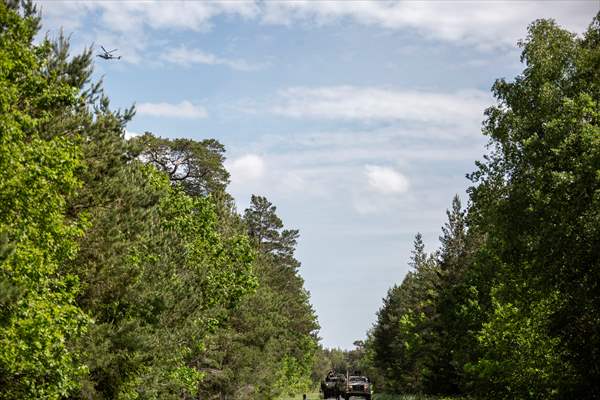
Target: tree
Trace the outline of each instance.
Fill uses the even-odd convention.
[[[392,287],[389,291],[382,307],[378,313],[378,318],[372,332],[373,363],[382,373],[384,380],[384,388],[392,392],[421,392],[425,389],[426,381],[434,352],[432,345],[436,343],[433,336],[432,319],[435,313],[435,304],[439,274],[438,268],[434,258],[426,254],[422,236],[419,232],[415,237],[414,246],[409,264],[414,269],[407,273],[401,285]]]
[[[490,153],[471,176],[475,185],[471,189],[473,223],[486,233],[483,255],[477,265],[492,264],[495,272],[492,294],[492,315],[478,336],[484,353],[478,362],[471,364],[472,372],[482,379],[479,389],[483,391],[493,390],[497,398],[558,398],[597,397],[600,392],[600,329],[600,298],[597,294],[600,271],[598,252],[600,241],[600,213],[598,172],[600,168],[600,129],[599,124],[600,76],[598,66],[600,58],[600,23],[597,15],[585,35],[579,38],[548,20],[535,21],[529,28],[528,37],[520,43],[525,70],[512,82],[499,79],[492,88],[499,105],[487,109],[484,133],[490,137]]]
[[[140,146],[140,157],[168,175],[170,180],[174,184],[180,184],[189,195],[196,195],[203,196],[216,192],[223,192],[228,182],[229,174],[223,166],[225,147],[214,139],[207,139],[200,141],[180,138],[171,140],[156,137],[147,132],[142,136],[135,138],[134,142]]]
[[[31,111],[41,114],[23,146],[38,151],[31,160],[16,151],[12,154],[33,169],[40,181],[33,184],[20,167],[12,172],[28,180],[28,197],[59,224],[61,216],[72,225],[42,226],[40,232],[45,240],[55,235],[52,229],[62,229],[64,250],[57,257],[57,267],[49,262],[50,290],[39,282],[40,298],[50,304],[60,298],[72,306],[70,318],[53,311],[65,332],[46,330],[37,340],[30,325],[5,339],[18,347],[17,335],[41,342],[40,350],[55,358],[52,363],[32,354],[57,370],[50,372],[38,365],[34,370],[45,379],[15,379],[17,383],[34,388],[31,398],[52,397],[58,389],[62,398],[70,395],[97,398],[145,397],[178,398],[185,394],[194,396],[202,373],[195,369],[194,360],[204,337],[215,329],[224,311],[234,307],[255,284],[251,269],[253,254],[245,234],[221,232],[213,202],[203,197],[190,197],[179,188],[172,188],[166,175],[139,161],[139,145],[124,139],[124,126],[134,115],[133,109],[112,111],[100,84],[91,84],[92,58],[90,49],[78,56],[70,57],[68,40],[61,34],[55,42],[47,41],[39,52],[39,72],[32,66],[31,71],[51,83],[54,96]],[[56,202],[48,190],[34,197],[37,184],[56,185]],[[14,206],[14,214],[7,214],[7,223],[15,223],[19,214],[31,221],[31,216]],[[10,381],[6,397],[28,398],[25,389],[11,389]],[[79,334],[85,318],[74,313],[80,308],[92,318],[84,334]],[[21,90],[39,90],[41,96],[48,96],[40,83]],[[19,365],[13,353],[6,363],[18,372]],[[53,340],[65,346],[54,345],[52,353],[45,349]],[[58,237],[49,243],[60,251]],[[12,254],[10,238],[8,248],[3,254]],[[63,297],[58,298],[51,290],[61,291]],[[70,97],[58,91],[61,84]],[[57,384],[53,373],[62,378]],[[21,76],[10,76],[19,83]],[[9,60],[19,60],[19,56],[11,56]],[[21,271],[14,276],[22,280]],[[1,375],[9,379],[11,372]],[[18,193],[7,190],[6,195]]]
[[[600,398],[600,329],[600,297],[597,293],[600,280],[600,179],[600,68],[600,17],[598,13],[584,36],[579,37],[559,27],[552,20],[539,20],[530,25],[527,38],[520,43],[525,70],[513,81],[497,80],[492,90],[499,103],[487,109],[483,133],[489,136],[488,153],[469,177],[472,181],[468,213],[462,211],[459,199],[455,198],[440,238],[441,246],[435,264],[424,263],[422,244],[417,237],[411,263],[414,267],[400,286],[394,286],[385,298],[372,334],[373,363],[385,376],[387,388],[433,392],[465,392],[480,398],[519,399],[547,399]]]
[[[95,320],[88,333],[76,346],[83,351],[90,373],[83,385],[82,396],[112,398],[135,396],[152,396],[162,398],[179,398],[184,394],[194,396],[203,373],[199,371],[197,359],[207,335],[216,330],[227,309],[234,308],[243,296],[256,285],[251,269],[253,253],[244,232],[224,232],[217,221],[216,206],[210,197],[187,194],[182,185],[172,185],[172,178],[141,158],[139,143],[126,141],[122,131],[132,112],[111,112],[107,98],[101,97],[99,107],[81,111],[81,119],[87,122],[82,133],[86,167],[81,176],[86,185],[71,199],[70,206],[74,213],[85,212],[90,225],[81,241],[82,250],[71,266],[84,284],[85,289],[78,298],[79,303]]]
[[[442,236],[439,237],[441,248],[439,254],[439,259],[442,270],[449,274],[456,274],[459,272],[454,270],[463,267],[459,261],[466,251],[467,232],[465,211],[462,209],[462,205],[459,196],[455,195],[452,201],[452,209],[446,211],[448,220],[442,228]]]
[[[249,296],[230,314],[226,326],[212,337],[204,354],[203,368],[207,373],[202,392],[204,396],[225,397],[240,399],[268,399],[309,390],[312,384],[311,374],[317,349],[316,331],[318,326],[314,312],[309,302],[309,296],[298,273],[299,263],[294,256],[298,230],[286,230],[282,221],[276,214],[276,207],[263,196],[252,196],[250,207],[244,212],[244,224],[257,255],[254,268],[258,281],[256,292]]]
[[[224,147],[215,140],[160,139],[148,134],[135,140],[124,140],[125,127],[134,115],[134,108],[113,110],[100,82],[92,83],[93,57],[89,48],[79,55],[70,56],[68,39],[61,33],[56,40],[32,44],[39,27],[39,18],[31,2],[3,1],[0,10],[0,399],[77,398],[110,399],[144,398],[181,399],[223,393],[222,388],[238,397],[266,398],[309,388],[318,326],[294,256],[298,230],[286,230],[268,200],[255,198],[266,205],[264,230],[275,230],[271,242],[263,242],[247,232],[263,229],[236,213],[232,197],[225,191],[228,175],[223,165]],[[221,377],[210,367],[219,362]]]
[[[113,182],[103,182],[112,189],[111,207],[96,207],[92,213],[93,229],[89,230],[82,244],[86,249],[77,261],[80,266],[80,275],[87,288],[78,300],[94,318],[94,325],[79,344],[85,351],[85,360],[90,370],[90,376],[84,388],[86,396],[100,396],[107,398],[134,396],[153,396],[161,398],[179,398],[182,394],[195,395],[202,374],[194,362],[202,348],[204,338],[217,327],[224,309],[232,309],[255,284],[251,268],[253,257],[246,236],[224,237],[218,234],[216,214],[210,199],[188,196],[179,189],[171,187],[166,177],[152,167],[135,161],[127,164]]]
[[[456,194],[452,201],[451,209],[446,212],[448,220],[442,228],[442,234],[439,238],[440,242],[437,258],[437,270],[438,276],[434,290],[435,294],[432,317],[430,323],[432,331],[429,345],[431,349],[427,364],[427,373],[424,379],[424,390],[429,393],[442,394],[455,394],[459,392],[459,379],[463,365],[457,356],[461,355],[460,349],[468,336],[465,328],[469,326],[458,312],[458,306],[465,298],[464,274],[469,264],[467,242],[466,212],[462,208],[460,198]]]
[[[35,8],[29,1],[20,6],[18,2],[0,2],[0,239],[2,243],[0,250],[0,388],[0,399],[40,398],[59,399],[78,386],[79,376],[85,371],[78,363],[78,355],[69,350],[68,343],[82,334],[89,319],[75,303],[79,285],[77,277],[65,271],[64,264],[75,257],[77,250],[76,240],[82,233],[84,220],[66,216],[67,199],[82,185],[76,174],[81,169],[81,152],[72,137],[64,136],[48,137],[43,129],[54,113],[62,113],[74,106],[78,100],[73,86],[56,75],[46,73],[45,60],[50,52],[50,43],[46,41],[34,46],[33,40],[39,28],[39,19]]]

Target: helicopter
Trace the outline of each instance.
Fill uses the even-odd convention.
[[[111,54],[119,49],[115,49],[108,51],[102,46],[100,46],[102,49],[104,53],[102,54],[97,54],[97,56],[106,60],[110,60],[114,59],[119,60],[121,59],[121,56],[113,56],[115,55]]]

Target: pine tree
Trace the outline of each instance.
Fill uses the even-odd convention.
[[[223,166],[225,147],[215,139],[207,139],[200,141],[180,138],[171,140],[156,137],[147,132],[143,135],[133,139],[134,146],[139,146],[140,158],[152,164],[159,170],[167,174],[171,183],[183,186],[187,194],[195,196],[204,196],[216,192],[223,193],[228,182],[229,174]]]
[[[223,397],[233,397],[243,399],[269,399],[308,390],[312,383],[311,374],[317,347],[316,332],[318,328],[315,314],[309,302],[309,295],[303,286],[303,280],[298,273],[300,264],[294,257],[298,231],[285,229],[282,221],[276,213],[276,207],[263,196],[252,196],[250,207],[244,211],[244,220],[248,234],[257,254],[254,270],[258,279],[258,286],[255,293],[247,297],[237,309],[231,313],[225,330],[218,332],[211,340],[204,355],[204,369],[209,371],[203,387],[203,394],[207,396],[216,393]]]

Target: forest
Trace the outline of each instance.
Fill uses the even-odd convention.
[[[600,121],[600,12],[580,37],[548,20],[534,21],[520,45],[524,70],[512,80],[498,79],[491,90],[498,103],[487,108],[481,131],[490,141],[468,178],[471,184],[465,206],[457,195],[449,207],[438,250],[426,251],[421,234],[415,235],[410,274],[388,291],[372,328],[352,351],[323,348],[319,341],[319,325],[295,255],[300,232],[286,226],[266,197],[253,194],[248,208],[239,213],[229,192],[224,147],[218,140],[165,139],[151,133],[126,139],[126,127],[135,115],[135,108],[113,109],[101,81],[93,81],[93,48],[71,55],[68,36],[40,38],[41,15],[31,1],[0,1],[0,399],[281,399],[315,390],[328,369],[358,370],[372,378],[376,393],[469,397],[476,399],[600,399]]]
[[[71,57],[68,41],[65,37],[33,43],[41,22],[32,3],[2,2],[0,8],[0,399],[108,399],[275,398],[285,392],[300,392],[311,386],[310,373],[317,347],[317,322],[294,257],[298,231],[285,228],[274,207],[265,197],[253,196],[250,208],[239,214],[226,190],[228,174],[223,165],[225,148],[216,140],[161,139],[149,133],[130,141],[124,138],[125,127],[135,110],[112,110],[100,82],[91,82],[93,56],[91,50]]]
[[[527,38],[519,42],[524,70],[512,80],[498,79],[491,90],[498,103],[486,109],[482,132],[489,138],[487,152],[467,176],[471,183],[466,207],[456,195],[447,213],[447,221],[441,229],[440,248],[427,253],[420,233],[415,236],[409,272],[402,282],[391,287],[377,315],[377,322],[349,358],[357,361],[352,365],[371,374],[384,392],[465,395],[483,399],[600,399],[600,29],[600,17],[598,13],[583,36],[579,37],[549,20],[537,20],[529,26]]]

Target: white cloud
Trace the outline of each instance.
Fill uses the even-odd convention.
[[[299,118],[343,119],[348,120],[408,120],[424,122],[445,123],[461,123],[465,121],[481,120],[483,111],[491,102],[490,93],[476,90],[465,90],[452,93],[439,93],[409,90],[392,90],[376,88],[365,88],[350,86],[333,86],[312,88],[300,87],[288,89],[280,93],[281,98],[278,105],[272,107],[271,111],[280,115]]]
[[[584,31],[597,11],[597,1],[497,1],[491,2],[419,1],[315,1],[307,0],[285,1],[226,1],[48,1],[41,4],[44,15],[45,28],[56,29],[63,25],[69,32],[81,28],[84,18],[90,17],[97,21],[96,34],[118,36],[122,43],[130,43],[132,47],[144,49],[152,44],[147,35],[148,30],[172,30],[205,31],[211,29],[214,19],[222,16],[261,21],[266,24],[289,25],[296,23],[315,23],[324,25],[350,21],[355,23],[397,31],[410,31],[427,38],[485,48],[514,46],[517,40],[526,36],[526,26],[537,18],[554,18],[567,29],[578,32]],[[123,58],[127,62],[139,62],[137,58],[131,59]]]
[[[164,102],[158,103],[141,103],[135,106],[137,113],[147,115],[159,117],[186,118],[189,119],[198,119],[207,117],[208,113],[202,106],[195,105],[186,100],[177,104],[173,104]]]
[[[235,70],[246,71],[250,71],[259,69],[262,67],[256,64],[252,64],[244,60],[238,59],[226,59],[198,49],[190,49],[184,46],[180,46],[174,49],[171,49],[164,54],[164,59],[168,62],[181,65],[188,66],[195,64],[218,65],[223,65]]]
[[[129,32],[142,30],[147,27],[153,29],[175,29],[199,31],[210,29],[212,19],[219,16],[237,16],[243,18],[255,17],[259,11],[257,4],[252,2],[233,1],[153,1],[83,1],[75,2],[66,0],[43,2],[41,6],[44,17],[61,24],[65,21],[69,22],[68,26],[76,28],[81,24],[77,21],[91,14],[96,14],[105,29],[118,32]]]
[[[539,18],[555,18],[562,25],[572,30],[581,31],[587,27],[597,10],[597,3],[593,1],[505,1],[483,2],[461,1],[350,1],[322,1],[299,0],[280,2],[265,2],[265,8],[262,16],[265,23],[290,25],[297,21],[313,21],[322,25],[348,20],[361,24],[395,30],[411,30],[429,38],[452,42],[463,42],[486,48],[513,45],[526,34],[526,25]]]
[[[230,161],[228,160],[225,164],[226,169],[228,170],[231,176],[231,180],[233,184],[241,184],[248,181],[254,181],[259,179],[265,174],[265,162],[262,157],[255,154],[247,154]]]
[[[372,165],[365,165],[365,172],[369,187],[375,191],[384,194],[394,194],[403,193],[407,191],[409,187],[409,182],[406,177],[392,168]]]
[[[244,141],[229,143],[228,149],[234,161],[246,154],[261,154],[264,164],[268,166],[258,180],[236,179],[240,172],[234,174],[230,189],[235,198],[242,202],[238,204],[241,210],[246,206],[245,202],[251,193],[260,193],[274,199],[284,199],[291,201],[295,198],[308,202],[312,201],[337,204],[344,210],[361,215],[380,215],[396,213],[409,203],[416,205],[409,210],[417,210],[419,205],[437,196],[423,195],[428,190],[443,191],[459,182],[465,182],[464,174],[474,168],[473,161],[482,156],[486,139],[476,127],[467,136],[462,131],[463,127],[431,128],[426,125],[407,129],[400,126],[361,130],[336,130],[327,132],[299,132],[295,134],[264,134],[250,142]],[[431,171],[443,171],[443,178],[439,181],[434,179],[439,175],[431,175]]]
[[[161,46],[151,35],[151,31],[166,30],[203,32],[211,29],[213,18],[220,16],[233,16],[245,19],[255,17],[259,10],[257,4],[251,2],[231,1],[104,1],[61,1],[46,1],[40,4],[43,16],[44,30],[58,30],[62,25],[67,34],[78,30],[83,32],[75,38],[88,44],[93,42],[107,46],[118,47],[123,55],[122,62],[136,64],[142,61],[151,48]],[[149,62],[153,61],[154,57],[148,57]]]

